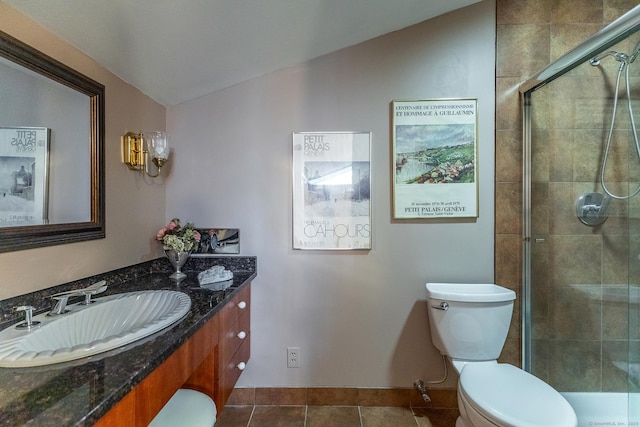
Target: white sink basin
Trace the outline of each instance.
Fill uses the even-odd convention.
[[[0,332],[0,367],[28,367],[46,365],[74,360],[104,352],[130,343],[155,333],[177,322],[188,313],[191,303],[189,296],[182,292],[166,290],[155,290],[118,294],[96,299],[88,306],[77,304],[67,306],[69,313],[56,316],[48,316],[44,313],[32,319],[42,323],[27,330],[20,330],[12,326]]]

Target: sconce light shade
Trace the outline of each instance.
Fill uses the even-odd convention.
[[[147,142],[148,151],[154,165],[159,169],[166,163],[169,155],[169,149],[166,132],[155,131],[144,134]]]
[[[160,170],[167,162],[169,155],[169,148],[167,136],[165,132],[157,131],[141,133],[129,132],[123,136],[123,148],[124,162],[129,169],[141,171],[151,177],[156,177],[160,175]],[[157,169],[156,174],[149,172],[149,160]]]

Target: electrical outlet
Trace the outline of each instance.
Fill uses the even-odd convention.
[[[300,348],[298,347],[287,347],[287,367],[290,368],[299,368],[300,366]]]

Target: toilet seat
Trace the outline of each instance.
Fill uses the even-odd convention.
[[[468,363],[463,368],[459,380],[459,392],[463,395],[464,399],[473,409],[492,422],[498,425],[525,427],[547,427],[552,425],[558,427],[575,427],[577,423],[576,415],[569,403],[553,388],[538,378],[512,365],[493,363]]]
[[[217,409],[213,400],[205,394],[191,389],[179,389],[155,417],[147,427],[173,427],[177,426],[200,427],[213,427],[216,422]]]

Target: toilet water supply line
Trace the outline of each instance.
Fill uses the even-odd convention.
[[[442,356],[444,368],[444,375],[442,379],[435,381],[427,381],[426,383],[421,379],[417,379],[414,383],[414,388],[420,392],[424,401],[427,403],[432,402],[427,392],[427,388],[425,384],[430,385],[441,384],[447,379],[448,373],[446,357],[443,354]]]
[[[615,89],[614,99],[610,129],[609,130],[601,167],[600,176],[601,185],[606,194],[614,199],[625,200],[629,199],[640,192],[640,185],[631,193],[626,196],[620,196],[612,193],[607,187],[605,181],[605,171],[609,154],[616,115],[619,92],[619,88],[622,72],[625,71],[625,82],[630,122],[637,155],[640,161],[640,145],[634,119],[630,93],[629,80],[629,65],[634,62],[640,51],[640,42],[635,47],[633,54],[630,56],[622,52],[610,51],[605,52],[591,58],[589,62],[593,66],[599,66],[602,59],[608,56],[612,56],[616,61],[620,62],[617,75]]]

